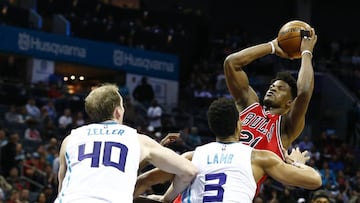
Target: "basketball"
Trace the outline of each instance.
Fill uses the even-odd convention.
[[[305,22],[298,20],[295,20],[288,22],[281,27],[278,33],[278,37],[277,38],[279,47],[285,52],[292,58],[301,58],[300,45],[301,47],[301,41],[304,36],[310,37],[312,35],[311,30],[311,26]]]

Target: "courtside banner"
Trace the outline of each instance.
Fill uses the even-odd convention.
[[[65,36],[9,26],[0,25],[0,51],[21,54],[49,60],[70,62],[106,68],[118,69],[132,73],[166,79],[173,80],[178,80],[179,64],[178,57],[174,55],[157,52],[140,50],[117,45],[109,43],[98,42]]]

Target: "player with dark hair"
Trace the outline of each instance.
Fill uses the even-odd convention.
[[[194,165],[198,168],[199,172],[194,180],[191,184],[182,194],[182,202],[192,203],[215,202],[251,203],[256,194],[256,183],[263,175],[267,174],[279,181],[287,185],[301,187],[307,189],[316,189],[322,185],[320,174],[314,169],[304,164],[309,158],[305,153],[301,153],[297,148],[290,156],[297,164],[289,164],[280,159],[277,155],[268,150],[257,150],[249,146],[240,143],[238,134],[241,129],[241,120],[239,120],[238,112],[233,100],[222,98],[212,102],[208,110],[207,116],[210,128],[216,137],[216,141],[197,147],[194,152],[190,156]],[[164,196],[151,195],[148,197],[163,202],[169,199],[167,191]]]
[[[263,104],[260,104],[258,96],[252,87],[250,86],[248,77],[244,70],[245,66],[254,61],[270,54],[275,54],[284,58],[289,58],[287,54],[279,47],[276,39],[269,42],[256,45],[243,49],[228,56],[224,62],[224,71],[228,88],[236,103],[243,124],[240,136],[240,141],[254,148],[259,149],[269,150],[277,154],[280,158],[284,159],[283,148],[288,149],[293,141],[300,135],[305,125],[305,117],[313,91],[314,85],[314,74],[312,62],[312,52],[317,40],[317,36],[314,29],[312,28],[313,35],[302,39],[300,50],[301,52],[301,64],[297,80],[294,79],[289,72],[281,72],[277,74],[276,78],[272,80],[269,88],[266,92],[263,100]],[[257,183],[260,185],[266,177]]]
[[[263,99],[263,105],[261,105],[258,97],[255,91],[249,84],[249,80],[243,68],[250,63],[260,58],[271,54],[275,54],[284,58],[290,58],[278,45],[276,38],[268,43],[263,43],[249,47],[229,55],[224,62],[224,71],[228,88],[235,101],[237,109],[240,113],[240,118],[243,126],[240,135],[240,142],[247,144],[256,149],[263,149],[272,151],[282,159],[286,160],[283,149],[288,149],[293,141],[300,135],[305,125],[305,116],[313,92],[314,84],[314,74],[312,62],[312,52],[317,40],[317,35],[312,27],[312,36],[303,38],[301,44],[301,64],[297,80],[291,76],[290,72],[280,72],[271,82],[271,84]],[[140,194],[151,185],[162,183],[172,178],[172,174],[167,174],[163,172],[154,170],[148,173],[154,173],[151,175],[147,175],[147,178],[141,178],[141,184],[137,184],[135,192]],[[266,175],[258,183],[258,187],[266,179]],[[189,155],[186,152],[184,156]]]

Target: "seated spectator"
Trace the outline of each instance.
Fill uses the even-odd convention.
[[[20,114],[18,113],[15,105],[10,105],[9,109],[5,114],[5,120],[10,123],[22,123],[24,122]]]
[[[43,107],[42,105],[42,111],[43,109],[47,111],[47,114],[51,120],[52,119],[54,122],[57,117],[57,113],[56,108],[52,99],[49,99],[47,103],[47,105],[46,103]]]
[[[47,94],[48,97],[52,99],[60,98],[64,95],[63,94],[59,89],[55,83],[52,83],[52,85],[51,83],[48,91]]]
[[[301,142],[300,140],[299,146],[298,144],[300,150],[303,151],[307,150],[307,151],[311,152],[314,146],[313,142],[311,141],[307,135],[304,135],[303,139],[302,140]]]
[[[36,142],[39,142],[39,144],[42,140],[39,130],[36,127],[36,125],[39,123],[35,120],[31,119],[30,118],[27,122],[28,127],[25,129],[24,136],[25,140]]]
[[[83,112],[79,111],[80,112],[77,112],[74,118],[73,122],[73,126],[75,127],[79,127],[85,124],[85,118],[84,120]]]
[[[44,192],[40,192],[38,195],[36,200],[35,203],[47,203],[47,201],[48,203],[47,198]]]
[[[9,200],[5,202],[7,203],[16,203],[20,202],[20,191],[16,189],[13,189],[10,193],[10,195],[8,199]]]
[[[9,134],[8,142],[5,146],[1,147],[1,153],[2,155],[0,161],[1,171],[2,169],[1,174],[2,174],[6,177],[8,176],[11,168],[15,166],[17,166],[16,155],[17,157],[17,150],[20,138],[18,133],[16,132],[12,132],[10,133]]]
[[[28,113],[26,107],[27,106],[21,106],[20,108],[20,112],[19,112],[21,119],[20,118],[21,122],[20,120],[21,123],[25,123],[27,120],[31,118],[31,117]]]
[[[201,138],[198,131],[199,131],[198,127],[194,126],[189,129],[187,128],[184,129],[183,133],[181,133],[182,138],[187,146],[191,149],[195,149],[196,146],[198,146],[202,144]]]
[[[6,181],[6,179],[2,176],[0,174],[0,203],[1,201],[1,200],[5,200],[5,199],[7,195],[13,188],[10,183]]]
[[[43,139],[45,139],[42,141],[46,142],[53,137],[57,136],[56,133],[57,127],[54,122],[53,120],[47,120],[47,123],[43,123],[41,130],[41,134]]]
[[[6,181],[10,184],[13,189],[22,190],[20,189],[29,188],[29,183],[25,181],[25,180],[20,177],[20,173],[18,167],[15,166],[10,169],[9,176],[6,177]]]
[[[341,170],[344,170],[345,167],[343,162],[340,158],[340,155],[336,153],[337,154],[334,154],[331,158],[331,159],[328,163],[330,169],[331,169],[336,173]]]
[[[36,106],[36,102],[34,98],[29,98],[26,105],[25,105],[28,115],[32,118],[38,120],[40,120],[40,117],[41,113],[39,107]]]
[[[327,161],[324,161],[323,164],[322,168],[319,171],[321,175],[322,179],[322,186],[327,186],[327,185],[331,187],[332,186],[336,186],[337,184],[336,179],[336,175],[332,169],[330,169]]]
[[[25,188],[24,187],[21,191],[20,189],[20,202],[23,203],[28,203],[32,202],[30,200],[30,193],[29,189]]]
[[[42,138],[40,132],[36,127],[37,123],[37,121],[32,119],[29,119],[27,122],[28,127],[25,129],[24,136],[24,143],[25,151],[28,152],[32,152],[41,144],[42,140]]]
[[[72,124],[73,122],[71,110],[69,108],[65,108],[67,109],[64,109],[64,114],[59,117],[58,124],[59,124],[58,127],[62,129],[68,129],[72,127]]]
[[[25,176],[33,181],[34,181],[40,184],[45,184],[46,180],[46,175],[44,171],[46,162],[45,162],[43,156],[42,158],[38,152],[33,152],[27,160],[26,160],[23,168]],[[33,193],[33,191],[37,191],[38,188],[34,184],[30,185],[30,189]]]

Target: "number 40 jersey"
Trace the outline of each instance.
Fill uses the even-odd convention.
[[[213,142],[196,148],[193,155],[192,162],[198,168],[199,172],[193,182],[182,194],[182,202],[191,203],[216,202],[251,203],[254,197],[256,190],[256,183],[253,176],[251,164],[251,153],[253,149],[246,145],[239,143],[227,143]]]
[[[140,146],[136,130],[127,126],[118,124],[114,122],[102,122],[104,123],[86,125],[78,128],[72,131],[67,144],[65,157],[67,165],[67,170],[62,184],[62,188],[55,202],[123,202],[132,203],[133,199],[133,192],[136,180],[140,157]]]

